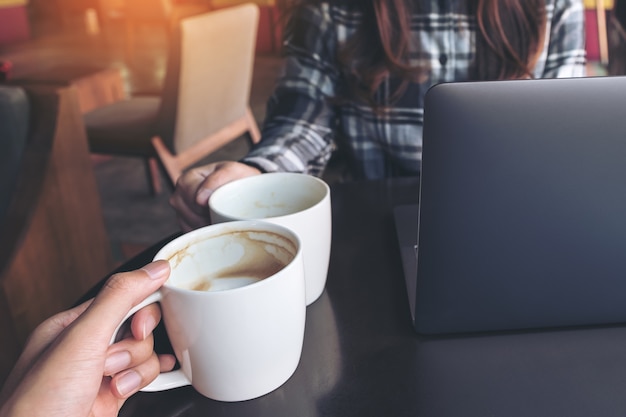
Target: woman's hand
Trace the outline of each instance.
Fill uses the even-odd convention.
[[[95,298],[77,307],[53,316],[36,328],[0,394],[0,417],[29,416],[63,417],[116,416],[126,399],[152,381],[160,372],[171,370],[176,362],[172,355],[157,356],[153,349],[152,332],[160,320],[161,314],[158,305],[152,304],[140,310],[133,316],[128,334],[120,342],[109,345],[115,330],[127,313],[166,281],[170,271],[168,261],[156,261],[139,270],[113,275]]]
[[[240,178],[262,174],[259,170],[243,163],[235,162],[217,162],[197,168],[192,169],[182,175],[177,182],[175,191],[169,201],[171,206],[176,210],[180,227],[185,232],[210,224],[210,219],[208,203],[209,198],[216,189],[227,183]]]

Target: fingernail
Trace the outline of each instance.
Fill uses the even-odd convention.
[[[208,204],[208,200],[210,196],[213,192],[213,190],[205,188],[199,191],[196,197],[196,202],[200,205],[204,205]]]
[[[130,365],[131,361],[131,354],[127,351],[122,351],[111,354],[107,357],[105,361],[104,368],[104,375],[112,375],[121,371],[125,369]]]
[[[144,266],[142,269],[147,272],[151,279],[155,280],[163,278],[169,271],[169,263],[166,261],[155,261]]]
[[[143,340],[145,340],[148,336],[155,328],[157,324],[156,320],[151,316],[150,316],[145,319],[143,326],[142,333]]]
[[[141,381],[141,377],[137,372],[133,371],[128,371],[128,372],[116,379],[116,386],[117,390],[120,395],[125,396],[130,393],[135,391],[139,388]]]

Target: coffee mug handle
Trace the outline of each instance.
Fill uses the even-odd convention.
[[[149,392],[161,391],[184,386],[191,385],[191,381],[186,376],[180,368],[176,370],[159,374],[156,379],[145,387],[140,391]],[[163,297],[161,291],[156,291],[130,310],[115,330],[111,339],[110,344],[116,343],[119,331],[131,316],[139,310],[153,303],[160,302]]]

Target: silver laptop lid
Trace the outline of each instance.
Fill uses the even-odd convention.
[[[451,333],[626,322],[626,77],[600,77],[596,78],[526,80],[443,84],[433,87],[426,96],[419,220],[415,326],[421,333]]]

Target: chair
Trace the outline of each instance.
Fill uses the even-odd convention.
[[[90,147],[93,153],[113,154],[140,157],[147,161],[147,168],[154,193],[159,192],[158,171],[156,163],[157,157],[168,175],[170,185],[174,185],[183,171],[219,148],[244,134],[248,133],[253,143],[260,141],[260,132],[249,106],[249,101],[254,59],[254,49],[259,12],[257,5],[248,4],[211,12],[182,20],[172,43],[161,97],[132,97],[95,110],[86,114],[85,119]]]
[[[212,8],[217,9],[236,6],[248,2],[253,3],[266,10],[267,37],[269,41],[269,52],[273,53],[277,52],[277,38],[280,38],[279,26],[277,25],[278,17],[278,9],[280,0],[209,0]],[[265,25],[261,25],[262,28]]]
[[[609,56],[607,36],[606,13],[606,9],[605,0],[595,0],[596,4],[596,15],[598,30],[598,37],[600,56],[600,60],[603,65],[608,65]]]
[[[160,26],[169,34],[177,25],[182,19],[199,14],[208,12],[211,8],[210,4],[205,0],[188,0],[184,1],[166,0],[126,0],[120,13],[125,25],[125,36],[126,48],[129,58],[134,58],[135,34],[138,27],[145,24],[155,24]]]
[[[599,60],[601,65],[606,66],[609,59],[609,51],[607,33],[607,11],[613,7],[614,0],[584,0],[586,33],[587,41],[586,47],[587,53],[587,58],[593,60]]]

